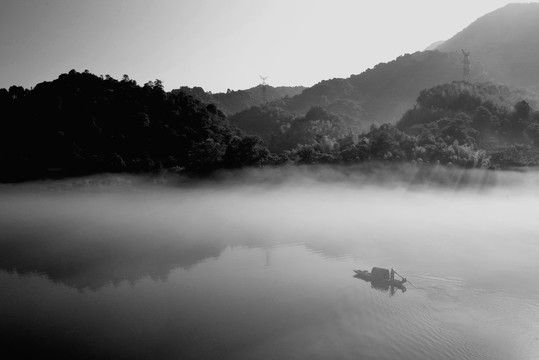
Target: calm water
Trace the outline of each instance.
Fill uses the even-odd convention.
[[[376,175],[362,178],[334,174],[315,180],[303,174],[297,179],[288,175],[284,181],[261,181],[261,174],[243,180],[234,178],[212,183],[175,185],[144,184],[136,179],[97,180],[6,186],[0,188],[0,340],[2,351],[20,359],[34,354],[69,354],[77,358],[214,359],[539,359],[539,182],[534,174],[508,174],[467,176],[460,173],[455,181],[440,187],[416,175],[412,185],[409,177],[381,181]],[[374,266],[394,267],[415,285],[394,293],[373,288],[371,284],[353,277],[353,269],[369,269]]]

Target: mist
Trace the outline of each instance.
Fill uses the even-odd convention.
[[[81,288],[103,286],[109,282],[132,281],[147,275],[165,279],[169,271],[177,267],[188,268],[209,257],[217,257],[226,248],[232,246],[270,247],[285,244],[301,244],[328,257],[350,256],[377,257],[389,247],[403,251],[411,243],[416,250],[415,260],[433,251],[439,254],[442,249],[465,262],[473,251],[483,247],[490,249],[478,263],[482,266],[494,266],[500,270],[508,256],[532,264],[538,252],[524,252],[510,245],[513,238],[518,236],[532,239],[537,233],[535,208],[539,200],[536,189],[539,178],[535,172],[499,172],[439,167],[399,166],[392,168],[372,166],[361,168],[307,167],[223,172],[211,180],[195,181],[191,179],[108,176],[4,186],[1,191],[0,224],[2,228],[0,264],[4,269],[24,273],[44,273],[52,279]],[[357,238],[367,239],[370,246],[357,245]],[[41,252],[54,255],[43,261]],[[408,262],[404,253],[401,262]]]
[[[533,172],[499,172],[440,167],[405,166],[383,167],[371,164],[367,167],[304,167],[223,172],[205,181],[173,177],[103,176],[2,186],[0,193],[0,278],[11,290],[3,295],[4,310],[0,312],[12,338],[32,340],[51,355],[59,352],[50,345],[65,343],[61,351],[77,357],[92,341],[97,341],[83,357],[111,355],[145,358],[158,348],[168,358],[269,358],[274,355],[331,356],[339,352],[343,358],[356,358],[371,350],[375,358],[432,359],[524,358],[538,351],[535,340],[539,298],[537,226],[537,174]],[[352,269],[369,269],[374,266],[397,269],[415,285],[388,299],[352,277]],[[74,326],[87,330],[83,338],[71,332]],[[366,332],[383,334],[382,340],[366,336]],[[391,347],[375,345],[389,341],[398,345]],[[47,323],[34,320],[49,313]],[[112,334],[104,340],[101,335],[104,330]],[[185,335],[194,337],[190,342],[183,341]],[[117,314],[107,320],[109,310]],[[141,313],[136,308],[154,309]],[[13,284],[23,282],[20,291]]]

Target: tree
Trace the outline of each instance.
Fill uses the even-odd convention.
[[[260,166],[268,162],[271,157],[269,150],[263,146],[262,141],[258,136],[246,135],[244,136],[234,136],[229,143],[223,158],[224,166],[230,168],[240,168],[246,166]]]
[[[528,102],[523,100],[515,104],[515,117],[518,119],[525,120],[525,121],[529,120],[532,110]]]
[[[163,82],[161,80],[157,79],[153,82],[155,88],[157,88],[161,90],[164,90]]]
[[[472,120],[466,113],[459,112],[455,117],[449,118],[444,118],[437,121],[440,135],[443,137],[446,143],[452,143],[456,140],[462,144],[475,144],[478,133],[472,126]]]
[[[528,125],[526,129],[526,133],[528,136],[532,141],[536,147],[539,147],[539,123],[532,123]]]
[[[21,86],[17,86],[13,85],[8,89],[9,94],[13,100],[21,99],[25,96],[26,92],[26,90]]]
[[[474,127],[479,130],[490,128],[492,124],[492,115],[490,111],[485,107],[484,106],[480,106],[476,108],[476,109],[473,116],[473,122],[472,120],[473,127]]]

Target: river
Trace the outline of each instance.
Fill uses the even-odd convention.
[[[539,351],[539,182],[536,173],[499,173],[450,169],[422,172],[416,170],[376,172],[358,176],[353,170],[325,170],[305,168],[301,170],[237,172],[209,182],[157,181],[134,177],[109,176],[0,186],[0,343],[5,353],[20,359],[35,355],[78,358],[150,359],[490,359],[538,359]],[[395,269],[409,280],[405,290],[378,288],[354,276],[353,269],[370,269],[375,266]]]

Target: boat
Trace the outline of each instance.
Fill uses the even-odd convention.
[[[400,280],[396,279],[390,277],[390,272],[388,269],[373,267],[371,271],[363,270],[354,270],[355,274],[354,277],[359,278],[365,281],[370,282],[375,285],[394,286],[400,288],[404,288],[403,284],[407,281],[405,277]]]

